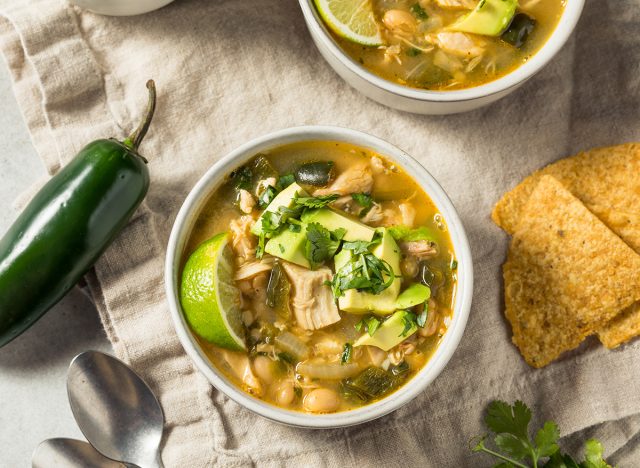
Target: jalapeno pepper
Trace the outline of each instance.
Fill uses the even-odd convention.
[[[155,86],[151,79],[147,84],[149,100],[145,118],[131,136],[122,142],[112,139],[97,140],[84,147],[69,164],[47,182],[27,206],[0,241],[0,347],[17,337],[60,300],[92,266],[126,224],[147,193],[150,181],[146,160],[137,151],[149,127],[155,108]]]

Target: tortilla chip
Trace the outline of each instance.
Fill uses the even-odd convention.
[[[492,215],[494,222],[510,234],[514,232],[522,216],[522,212],[529,197],[536,187],[541,177],[548,174],[554,177],[596,214],[607,224],[609,217],[615,218],[617,213],[628,213],[640,218],[640,147],[640,143],[629,143],[617,146],[598,148],[561,160],[533,173],[512,190],[504,195],[494,208]],[[629,243],[640,248],[640,224],[626,226],[624,231],[616,231],[616,225],[608,226]],[[609,210],[614,213],[608,217]]]
[[[640,335],[640,301],[629,307],[598,331],[598,338],[607,348],[612,349],[629,340]]]
[[[640,256],[611,231],[558,181],[553,177],[544,174],[521,212],[521,219],[515,230],[504,269],[506,315],[513,328],[513,340],[527,362],[534,367],[542,367],[559,357],[561,353],[577,347],[581,341],[618,315],[622,310],[640,300]]]
[[[558,180],[606,225],[638,253],[640,253],[640,176],[640,143],[629,143],[621,145],[594,149],[554,163],[528,177],[510,192],[504,195],[494,208],[492,215],[493,221],[509,233],[513,233],[519,221],[526,202],[543,175],[552,175]],[[632,330],[639,328],[635,336],[640,335],[640,308],[629,314],[627,321],[608,324],[599,336],[602,342],[603,336],[614,336],[625,337],[624,342],[632,338]],[[632,322],[639,325],[633,328],[627,325]],[[622,328],[616,331],[616,325]],[[610,347],[604,340],[605,346]]]

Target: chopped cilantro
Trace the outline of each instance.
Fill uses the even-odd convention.
[[[298,197],[296,193],[294,200],[296,206],[313,209],[321,208],[331,203],[340,197],[336,194],[327,195],[316,197]]]
[[[279,242],[278,246],[281,253],[282,254],[284,254],[285,250],[285,247],[281,244]]]
[[[409,48],[406,52],[406,55],[410,57],[414,57],[419,55],[422,53],[419,49],[415,48],[411,47],[413,48]]]
[[[259,236],[258,243],[256,250],[256,256],[257,260],[262,258],[264,254],[265,242],[265,235],[263,231]]]
[[[282,176],[278,179],[276,186],[277,185],[278,190],[283,190],[289,186],[294,182],[295,182],[295,178],[293,174],[287,174]]]
[[[333,233],[318,223],[311,223],[307,225],[306,237],[304,252],[312,267],[317,266],[332,258],[336,253],[340,247],[341,240]],[[344,232],[338,232],[339,235],[344,236]]]
[[[362,208],[359,214],[360,218],[366,215],[368,211],[372,208],[373,204],[373,200],[370,194],[364,193],[353,193],[351,195],[353,200],[357,202]]]
[[[264,209],[268,206],[278,193],[278,190],[269,184],[260,196],[258,200],[258,205],[260,209]]]
[[[404,327],[399,337],[405,337],[414,326],[417,326],[417,319],[416,315],[411,312],[407,311],[402,318]]]
[[[339,297],[343,295],[346,290],[353,289],[374,294],[378,294],[389,287],[395,279],[395,275],[391,267],[386,261],[379,259],[371,253],[367,251],[362,253],[353,255],[349,262],[337,271],[331,282],[332,291],[335,297]],[[352,247],[353,243],[345,243],[343,248]]]
[[[301,231],[301,225],[292,223],[289,223],[288,228],[291,232],[297,233]],[[293,220],[288,220],[291,221]]]
[[[251,168],[247,166],[242,166],[231,173],[230,177],[236,189],[251,190],[252,180],[253,176]]]

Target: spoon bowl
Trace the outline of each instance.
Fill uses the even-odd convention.
[[[121,361],[109,355],[96,351],[87,351],[76,356],[70,364],[67,380],[67,388],[71,409],[78,425],[84,435],[94,448],[106,457],[137,465],[143,468],[162,467],[159,452],[159,447],[162,436],[164,419],[161,406],[149,387],[131,368]]]
[[[88,467],[97,468],[126,468],[123,464],[112,460],[105,457],[98,452],[89,444],[79,440],[64,438],[56,438],[46,440],[39,444],[32,456],[32,468],[48,468],[52,467],[79,468],[84,468]]]

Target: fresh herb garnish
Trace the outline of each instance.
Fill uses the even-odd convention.
[[[288,229],[292,232],[297,233],[301,231],[301,225],[299,224],[295,224],[290,222],[294,220],[289,220],[289,222]]]
[[[335,274],[331,282],[332,291],[335,297],[339,297],[343,295],[346,290],[353,289],[374,294],[378,294],[389,287],[393,282],[395,278],[395,274],[392,268],[386,261],[379,259],[372,253],[368,252],[357,255],[352,255],[351,259],[341,268]],[[345,248],[348,243],[345,243]]]
[[[362,193],[353,193],[351,195],[353,200],[357,202],[362,208],[359,214],[359,217],[364,217],[373,206],[373,200],[370,194]]]
[[[336,200],[340,196],[336,194],[325,195],[317,197],[298,197],[296,193],[294,200],[295,205],[301,207],[313,209],[322,208]]]
[[[352,345],[349,343],[345,343],[341,357],[341,364],[345,364],[349,362],[351,358],[352,352]]]
[[[278,194],[278,190],[273,186],[269,185],[264,190],[258,199],[258,205],[260,209],[266,208],[276,196]]]
[[[340,248],[341,240],[346,231],[343,229],[332,232],[327,229],[318,223],[311,223],[307,225],[306,239],[304,248],[305,256],[310,262],[313,268],[332,258]]]
[[[374,316],[363,317],[359,322],[357,322],[354,326],[356,330],[360,331],[364,328],[367,333],[372,336],[379,327],[381,323],[379,319]]]
[[[426,302],[422,311],[422,312],[417,316],[416,323],[420,328],[424,328],[425,325],[428,317],[428,307]]]
[[[419,49],[415,48],[410,48],[406,51],[406,55],[410,57],[414,57],[419,55],[422,53]]]
[[[256,256],[257,260],[262,258],[264,254],[265,242],[265,233],[261,232],[258,237],[258,244],[256,250]]]
[[[288,187],[289,186],[294,182],[295,182],[295,178],[293,174],[287,174],[280,177],[279,178],[277,182],[277,188],[281,191]]]
[[[561,453],[558,444],[560,434],[556,423],[548,420],[537,432],[533,441],[529,435],[529,425],[531,418],[531,411],[522,401],[517,401],[512,405],[502,401],[493,401],[489,406],[484,420],[487,427],[495,433],[494,442],[498,451],[488,448],[485,443],[487,436],[483,436],[472,449],[473,452],[484,452],[500,460],[496,467],[507,468],[536,468],[544,466],[546,468],[611,468],[603,458],[603,447],[596,439],[588,440],[585,444],[585,460],[578,464],[571,456]]]
[[[413,329],[418,326],[417,321],[417,317],[413,312],[406,311],[402,318],[404,327],[400,335],[397,335],[401,337],[406,337],[409,332]]]
[[[415,3],[417,4],[412,5],[410,9],[410,10],[415,17],[423,20],[428,18],[428,16],[427,12],[423,9],[419,3]]]

